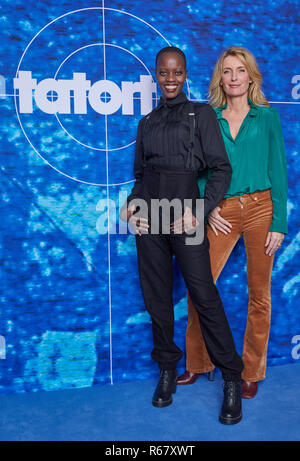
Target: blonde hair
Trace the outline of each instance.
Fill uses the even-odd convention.
[[[252,53],[243,47],[231,46],[222,53],[215,66],[209,87],[209,103],[214,107],[222,107],[226,102],[226,95],[221,84],[223,65],[224,59],[228,56],[236,56],[245,65],[252,83],[249,85],[248,94],[249,99],[256,105],[270,106],[261,89],[262,80],[262,76],[260,72],[256,61]]]

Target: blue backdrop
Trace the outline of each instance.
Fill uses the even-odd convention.
[[[150,357],[152,333],[149,317],[144,307],[138,277],[134,236],[119,227],[116,219],[121,194],[129,193],[133,184],[133,164],[135,135],[139,119],[155,105],[158,97],[151,79],[154,75],[154,58],[159,49],[170,44],[184,49],[188,62],[188,83],[184,91],[195,101],[206,101],[208,85],[215,61],[223,50],[230,45],[246,46],[256,55],[264,80],[263,88],[267,98],[280,113],[286,146],[289,181],[289,233],[280,252],[276,256],[272,281],[273,314],[268,354],[268,365],[296,362],[300,357],[299,270],[297,260],[300,245],[298,197],[300,81],[299,54],[300,0],[227,0],[129,1],[64,0],[16,1],[2,0],[0,8],[1,39],[0,58],[1,157],[0,161],[1,215],[1,260],[0,393],[47,390],[149,378],[157,375],[157,369]],[[246,263],[243,242],[240,240],[218,281],[218,285],[238,348],[241,353],[247,312]],[[184,349],[187,312],[185,286],[175,263],[174,278],[175,333],[177,344]],[[184,370],[184,357],[178,371]]]

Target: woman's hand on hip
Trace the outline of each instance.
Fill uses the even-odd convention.
[[[217,206],[210,214],[208,218],[208,221],[210,226],[215,234],[216,235],[218,236],[218,231],[223,232],[221,233],[227,234],[231,232],[232,225],[222,217],[219,213],[221,209],[221,208]]]
[[[283,233],[275,232],[268,232],[265,244],[266,249],[265,253],[270,256],[271,256],[281,247],[283,239],[284,239],[284,235]]]
[[[140,217],[134,214],[136,207],[134,206],[129,206],[127,212],[127,219],[129,223],[129,226],[133,228],[134,232],[140,236],[144,233],[148,233],[149,226],[148,223],[148,219],[146,218]]]

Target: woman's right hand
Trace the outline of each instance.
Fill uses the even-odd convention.
[[[141,236],[143,230],[143,233],[147,233],[149,228],[148,221],[146,218],[139,217],[133,214],[135,213],[136,207],[135,205],[131,205],[127,208],[126,204],[124,204],[120,211],[120,218],[124,221],[129,222],[129,225],[134,229],[135,233]]]
[[[227,221],[223,218],[221,216],[219,213],[221,209],[218,205],[210,214],[208,218],[208,220],[209,224],[216,236],[218,236],[218,230],[223,233],[227,234],[231,232],[232,225]]]

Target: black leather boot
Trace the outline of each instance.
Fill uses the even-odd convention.
[[[164,407],[170,405],[172,402],[172,393],[176,393],[177,374],[177,370],[161,370],[160,377],[158,384],[153,395],[152,404],[156,407]]]
[[[224,386],[224,398],[222,406],[221,413],[219,416],[219,420],[221,423],[230,425],[238,423],[242,419],[241,386],[240,381],[236,382],[230,381],[225,381]]]

